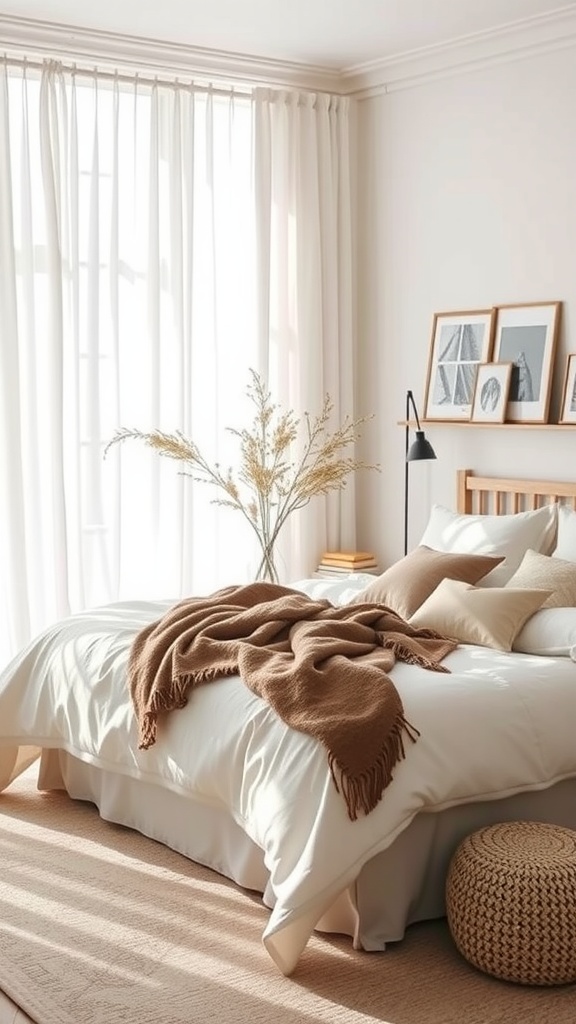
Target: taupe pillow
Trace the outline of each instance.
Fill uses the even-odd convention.
[[[545,556],[528,548],[520,565],[506,586],[518,588],[534,588],[545,589],[551,592],[543,607],[576,607],[576,563],[556,557]]]
[[[385,571],[354,599],[353,603],[376,603],[388,606],[403,618],[408,619],[421,606],[442,580],[446,578],[474,584],[503,561],[503,557],[463,553],[438,551],[424,545],[420,545]]]
[[[478,587],[446,578],[410,619],[410,624],[419,628],[431,629],[462,643],[488,647],[510,652],[516,636],[524,625],[541,606],[549,595],[549,591],[508,588],[486,588]]]

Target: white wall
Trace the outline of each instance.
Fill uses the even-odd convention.
[[[562,300],[563,315],[554,376],[551,419],[557,418],[567,352],[576,350],[576,47],[552,53],[537,55],[358,101],[358,333],[359,411],[378,413],[365,432],[363,456],[381,463],[382,473],[362,473],[357,483],[360,508],[358,545],[375,548],[384,566],[402,555],[403,533],[404,432],[397,424],[404,416],[406,390],[411,387],[422,414],[433,312],[475,309],[506,303]],[[461,428],[436,425],[425,429],[437,452],[438,461],[411,465],[411,545],[419,541],[432,500],[454,507],[456,469],[463,466],[487,474],[571,480],[576,472],[576,430]]]

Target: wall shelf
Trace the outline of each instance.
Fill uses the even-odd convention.
[[[466,420],[429,420],[423,419],[419,421],[422,428],[437,427],[450,427],[474,429],[520,429],[572,431],[576,429],[576,424],[540,423],[513,423],[509,422],[499,423],[478,422]],[[416,421],[409,420],[408,425],[413,429],[417,429]],[[406,426],[406,420],[397,421],[399,426]]]

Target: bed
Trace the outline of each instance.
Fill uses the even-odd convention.
[[[295,591],[339,607],[378,601],[394,608],[416,627],[455,637],[459,644],[444,660],[445,674],[398,660],[389,673],[408,719],[421,734],[406,749],[375,808],[352,820],[331,775],[324,747],[316,739],[290,728],[234,674],[196,688],[188,704],[167,716],[155,744],[139,750],[137,725],[126,685],[126,665],[135,636],[170,610],[171,602],[125,602],[78,614],[49,628],[22,651],[0,675],[0,791],[37,760],[39,789],[65,788],[72,798],[95,802],[103,818],[130,827],[260,893],[271,914],[263,935],[264,946],[283,974],[292,974],[313,930],[349,934],[356,948],[379,952],[402,938],[410,923],[444,915],[444,885],[448,864],[459,840],[476,828],[492,822],[526,818],[576,826],[576,484],[480,477],[464,469],[458,473],[456,512],[435,505],[419,547],[378,578],[361,576],[336,583],[314,578],[293,583]]]

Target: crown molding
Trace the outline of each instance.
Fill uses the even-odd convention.
[[[167,75],[247,86],[263,85],[298,88],[353,96],[360,99],[413,87],[437,80],[511,61],[574,46],[576,42],[576,1],[549,13],[521,20],[496,29],[464,36],[440,45],[422,48],[377,61],[338,69],[256,57],[146,38],[80,28],[73,26],[0,14],[0,50],[9,58],[26,58],[31,61],[56,58],[90,70],[95,66],[127,72],[144,72],[159,77]]]
[[[51,58],[73,63],[78,67],[91,70],[93,66],[125,72],[141,72],[162,77],[168,75],[213,81],[225,81],[230,84],[283,86],[337,93],[341,92],[339,72],[325,67],[261,58],[141,37],[80,28],[68,25],[10,16],[0,14],[0,51],[9,58],[26,58],[31,61]]]
[[[441,45],[423,48],[382,60],[343,69],[340,76],[340,91],[361,99],[376,95],[413,87],[432,81],[515,60],[574,46],[576,39],[576,2],[550,13],[514,22],[494,30],[480,32],[455,39]]]

